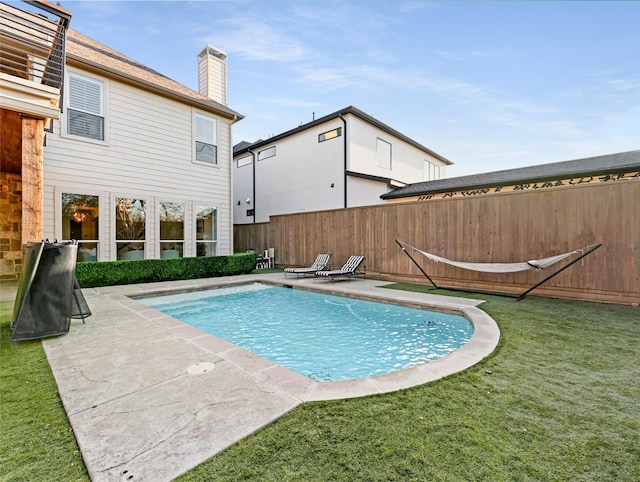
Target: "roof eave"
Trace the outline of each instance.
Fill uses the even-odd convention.
[[[156,84],[105,66],[101,64],[82,58],[76,55],[67,53],[67,64],[78,67],[87,69],[97,73],[105,74],[123,81],[131,85],[144,88],[149,91],[161,94],[166,97],[188,104],[232,120],[234,123],[244,118],[244,116],[232,110],[221,105],[212,105],[205,101],[199,101],[188,96],[160,86]]]
[[[381,199],[394,199],[444,193],[453,191],[482,189],[492,187],[552,181],[579,177],[596,176],[606,174],[616,174],[640,170],[640,164],[614,168],[604,168],[596,170],[582,171],[578,171],[570,173],[559,173],[555,175],[536,176],[525,178],[513,178],[500,181],[477,183],[462,184],[446,188],[440,188],[403,193],[396,193],[394,196],[394,191],[381,195]],[[452,180],[456,178],[450,178],[447,180]],[[405,188],[398,188],[397,191]]]
[[[406,183],[392,178],[367,174],[348,170],[344,173],[348,176],[368,180],[383,183],[388,185],[395,186],[399,188],[406,185]]]
[[[269,144],[327,122],[336,119],[340,118],[345,115],[352,114],[390,134],[419,149],[442,162],[446,165],[452,165],[453,162],[438,154],[396,130],[358,109],[353,106],[349,106],[340,110],[327,115],[265,140],[257,141],[249,146],[238,151],[233,155],[238,155]]]

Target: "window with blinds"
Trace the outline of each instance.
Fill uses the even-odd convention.
[[[68,82],[68,107],[67,112],[68,116],[67,129],[69,134],[97,140],[104,140],[104,85],[102,81],[90,78],[74,73],[69,73]]]
[[[195,115],[195,160],[213,164],[217,164],[216,118],[197,113]]]

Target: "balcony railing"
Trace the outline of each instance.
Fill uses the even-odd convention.
[[[0,72],[37,83],[60,89],[63,85],[65,61],[65,41],[66,31],[70,22],[71,14],[63,9],[41,0],[25,0],[18,6],[0,2]]]

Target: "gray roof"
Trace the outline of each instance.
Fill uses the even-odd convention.
[[[350,106],[345,108],[275,136],[271,137],[266,140],[259,140],[247,146],[241,142],[234,147],[234,156],[255,149],[272,144],[281,139],[291,136],[308,129],[348,114],[354,115],[374,126],[388,133],[421,150],[448,165],[454,164],[451,161],[429,149],[421,144],[353,106]]]
[[[241,114],[207,97],[120,53],[70,28],[67,33],[66,52],[67,63],[80,65],[84,68],[94,69],[104,75],[108,74],[130,83],[140,88],[146,88],[174,98],[230,119],[235,122],[243,118]]]
[[[233,146],[234,157],[238,152],[245,150],[248,147],[252,145],[253,143],[246,141],[242,141],[237,144]]]
[[[480,189],[489,187],[508,186],[525,183],[530,183],[606,174],[616,174],[625,172],[640,171],[640,150],[631,151],[580,159],[506,170],[442,179],[411,184],[394,190],[381,196],[382,199],[392,199],[465,190]]]

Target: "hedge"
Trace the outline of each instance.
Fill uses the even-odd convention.
[[[190,279],[235,275],[248,273],[255,269],[257,258],[256,253],[243,253],[229,256],[197,257],[98,262],[77,262],[76,267],[76,277],[81,287],[85,288],[103,286]]]

